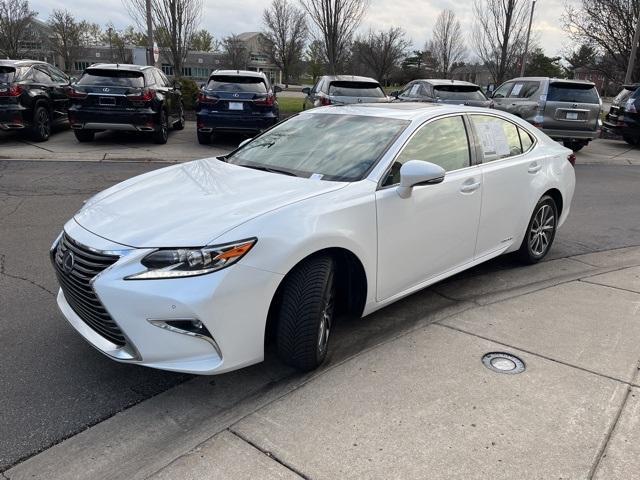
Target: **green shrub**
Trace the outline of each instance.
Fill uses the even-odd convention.
[[[197,96],[199,88],[195,81],[191,79],[187,78],[181,78],[179,81],[183,99],[185,110],[189,111],[194,110]]]

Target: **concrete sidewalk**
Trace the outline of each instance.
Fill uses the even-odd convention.
[[[640,246],[544,262],[532,267],[516,267],[495,271],[473,270],[412,296],[365,319],[346,321],[336,327],[328,365],[308,376],[295,374],[270,357],[264,364],[220,377],[198,378],[151,399],[81,433],[3,473],[9,479],[128,478],[177,479],[365,478],[496,479],[632,479],[640,469],[640,348]],[[481,363],[483,354],[502,351],[522,358],[527,369],[518,375],[495,373]]]

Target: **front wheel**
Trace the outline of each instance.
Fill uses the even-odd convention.
[[[549,251],[554,240],[557,226],[558,218],[557,207],[555,202],[552,197],[545,195],[540,199],[535,208],[527,228],[527,230],[518,253],[520,258],[524,263],[531,264],[537,263],[545,257]]]
[[[283,362],[299,370],[308,371],[317,368],[326,358],[329,340],[334,317],[335,290],[334,285],[334,259],[327,255],[320,255],[307,260],[290,273],[283,286],[281,303],[278,317],[276,342],[278,355]]]
[[[179,110],[178,115],[179,119],[173,126],[174,130],[183,130],[185,127],[185,123],[184,106],[182,102],[181,101],[179,108]]]

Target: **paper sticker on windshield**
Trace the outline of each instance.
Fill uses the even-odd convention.
[[[510,151],[507,137],[500,122],[493,121],[476,124],[481,141],[485,157],[497,156],[500,157],[509,155]]]
[[[308,178],[314,180],[319,180],[323,178],[323,174],[315,173]]]
[[[513,88],[510,94],[510,96],[517,96],[523,88],[524,84],[518,83]]]
[[[420,88],[420,84],[414,84],[411,89],[410,94],[410,96],[417,96],[418,92],[418,91]]]

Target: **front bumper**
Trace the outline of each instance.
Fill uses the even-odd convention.
[[[126,276],[144,270],[139,261],[152,249],[133,249],[107,241],[89,232],[72,220],[65,225],[65,232],[77,242],[101,251],[120,250],[122,255],[117,262],[94,278],[92,283],[95,293],[125,336],[127,343],[123,346],[114,345],[87,325],[69,305],[61,290],[58,295],[58,306],[68,321],[87,341],[104,354],[118,361],[167,370],[199,374],[214,374],[236,369],[262,361],[264,357],[264,340],[267,312],[282,275],[272,273],[246,266],[241,262],[221,271],[196,277],[155,280],[122,280]],[[186,334],[161,327],[165,320],[200,320],[211,334],[211,339]]]
[[[148,108],[137,110],[109,110],[78,108],[69,108],[69,121],[72,129],[81,130],[111,130],[132,131],[151,132],[156,130],[157,124],[157,114],[152,109]]]
[[[197,127],[199,132],[209,133],[215,131],[260,131],[271,127],[278,122],[278,116],[275,112],[261,113],[245,113],[241,114],[235,113],[219,112],[203,109],[197,112]]]

